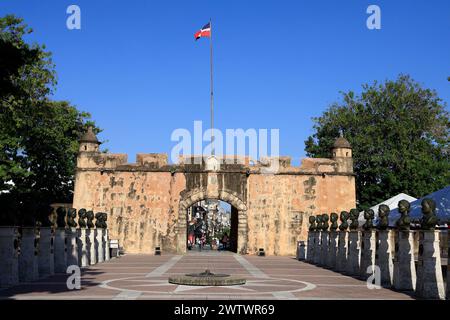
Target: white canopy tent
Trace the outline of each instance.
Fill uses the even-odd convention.
[[[398,208],[398,202],[401,200],[407,200],[408,202],[412,202],[417,200],[417,199],[404,193],[401,193],[397,195],[378,204],[370,208],[370,209],[374,210],[375,214],[375,218],[374,222],[376,222],[378,218],[378,207],[383,204],[387,205],[392,210]],[[364,215],[364,211],[361,211],[359,215],[358,221],[360,226],[362,226],[365,222]]]
[[[410,215],[412,219],[418,219],[422,216],[421,207],[421,203],[424,198],[430,198],[434,200],[436,204],[436,215],[440,220],[440,224],[445,225],[450,219],[450,185],[442,189],[436,191],[412,202],[411,203],[411,208]],[[400,216],[397,208],[393,210],[392,209],[389,217],[390,225],[394,225],[394,223]]]

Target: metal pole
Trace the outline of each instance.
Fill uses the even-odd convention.
[[[213,80],[213,56],[212,29],[212,21],[210,18],[210,102],[211,122],[211,145],[212,143],[211,153],[214,157],[215,154],[214,139],[214,132],[213,134],[214,126],[214,111]]]

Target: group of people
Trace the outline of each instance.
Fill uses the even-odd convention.
[[[188,229],[188,235],[187,246],[188,250],[191,250],[197,245],[201,251],[207,243],[206,231],[205,231],[203,219],[199,218],[194,218],[189,222]],[[230,240],[228,235],[225,232],[220,239],[216,238],[211,239],[211,249],[224,250],[228,250],[230,247]]]

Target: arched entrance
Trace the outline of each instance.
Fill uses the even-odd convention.
[[[228,191],[219,191],[218,194],[210,194],[205,190],[197,190],[199,189],[183,193],[179,206],[178,218],[177,235],[177,252],[182,253],[186,253],[187,225],[187,210],[195,204],[201,201],[210,199],[215,200],[220,200],[229,203],[232,209],[232,213],[236,218],[232,220],[232,224],[231,228],[235,228],[234,236],[237,236],[235,252],[242,254],[247,254],[247,249],[246,245],[248,240],[247,212],[247,207],[243,201],[236,195]]]
[[[209,251],[229,251],[237,253],[238,228],[238,210],[229,203],[219,200],[209,199],[205,201],[201,201],[188,208],[187,213],[187,231],[188,235],[186,243],[188,252]]]

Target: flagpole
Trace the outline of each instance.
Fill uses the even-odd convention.
[[[214,138],[214,131],[213,133],[214,127],[214,105],[213,84],[213,53],[212,32],[213,34],[212,27],[212,21],[210,17],[210,99],[211,129],[211,146],[212,144],[211,153],[213,157],[215,155]]]

